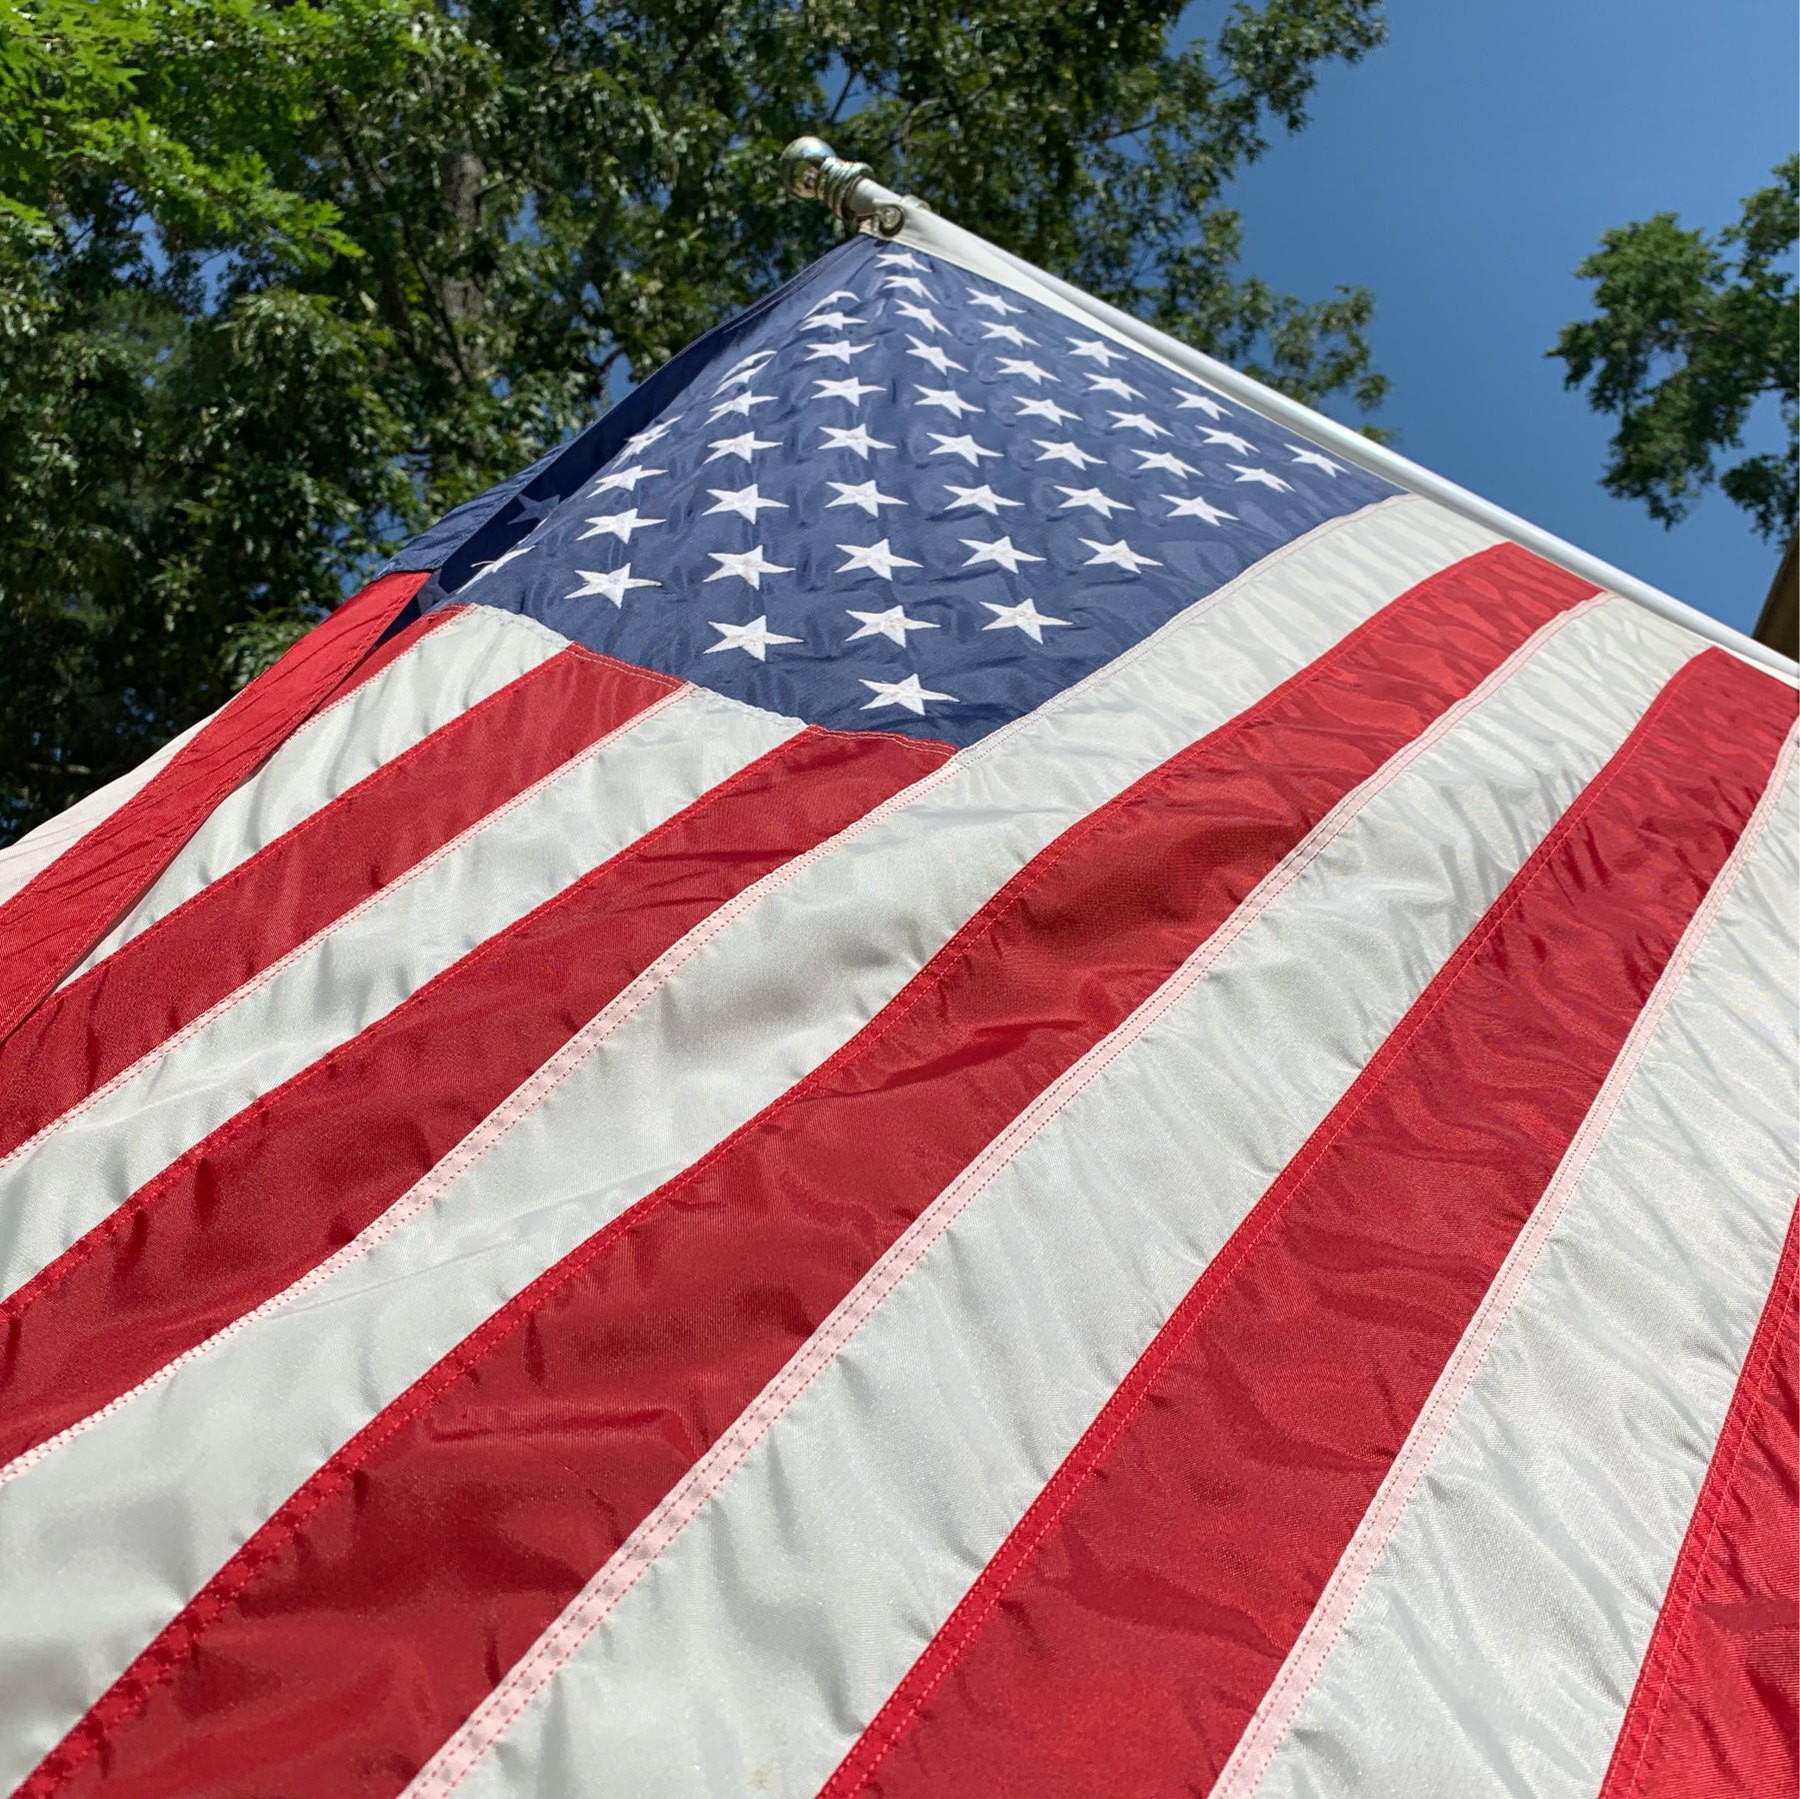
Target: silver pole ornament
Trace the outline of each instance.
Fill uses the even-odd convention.
[[[898,196],[874,181],[869,164],[840,159],[829,145],[815,136],[803,136],[788,144],[779,162],[786,190],[796,198],[818,200],[843,221],[854,226],[871,225],[879,236],[891,238],[903,228],[904,212]]]

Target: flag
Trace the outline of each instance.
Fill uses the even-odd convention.
[[[0,859],[0,1293],[0,1778],[29,1794],[752,1794],[1677,1795],[1793,1791],[1795,1743],[1794,683],[1523,546],[1169,343],[926,215],[895,240],[858,236],[680,356],[582,436],[448,519],[185,742]]]

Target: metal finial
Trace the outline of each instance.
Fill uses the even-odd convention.
[[[903,207],[874,181],[869,164],[840,159],[828,144],[815,136],[803,136],[788,144],[780,159],[783,180],[788,192],[798,198],[819,200],[844,222],[855,225],[871,222],[877,233],[887,238],[896,235],[904,223]]]

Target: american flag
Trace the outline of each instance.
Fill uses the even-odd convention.
[[[235,701],[128,778],[0,856],[0,1781],[32,1794],[1249,1795],[1718,1795],[1795,1790],[1795,696],[1792,684],[1289,428],[1157,341],[927,215],[896,242],[859,236],[683,354],[581,437],[436,527]]]

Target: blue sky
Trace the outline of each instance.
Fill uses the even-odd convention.
[[[1375,355],[1393,387],[1379,421],[1398,429],[1401,451],[1746,631],[1766,594],[1779,552],[1758,540],[1743,514],[1713,494],[1671,532],[1597,485],[1611,428],[1542,356],[1563,324],[1586,313],[1589,288],[1569,272],[1610,226],[1671,209],[1688,225],[1722,226],[1796,142],[1795,74],[1800,26],[1792,0],[1389,0],[1389,43],[1356,67],[1327,70],[1304,134],[1278,142],[1235,190],[1246,224],[1246,268],[1309,299],[1341,283],[1368,285],[1376,294]]]

